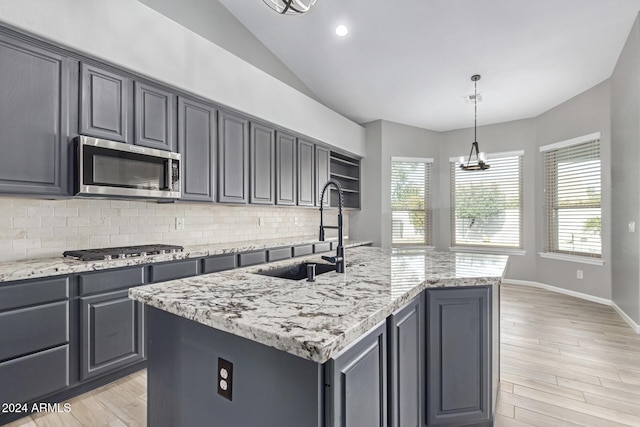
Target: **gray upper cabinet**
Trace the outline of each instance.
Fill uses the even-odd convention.
[[[330,177],[330,150],[316,144],[315,151],[315,206],[320,206],[320,199],[322,187],[328,180]],[[324,206],[329,206],[330,195],[325,193]]]
[[[391,315],[388,319],[389,367],[389,427],[403,427],[407,426],[416,427],[424,425],[424,389],[425,385],[424,362],[424,308],[423,299],[425,295],[421,294],[411,302]]]
[[[462,289],[431,289],[427,291],[427,368],[428,372],[427,385],[427,422],[429,426],[446,425],[474,425],[489,422],[492,414],[490,406],[492,390],[490,345],[491,341],[490,296],[491,290],[488,286]]]
[[[69,95],[72,77],[71,68],[74,61],[56,54],[1,36],[0,41],[0,192],[7,193],[41,195],[67,195],[69,190],[67,164],[70,127],[69,115],[70,103],[74,101]]]
[[[182,157],[182,195],[181,200],[188,201],[200,201],[211,202],[215,201],[215,184],[214,180],[215,160],[216,112],[212,107],[186,98],[180,97],[178,101],[178,150]]]
[[[387,427],[387,358],[386,325],[382,323],[373,329],[362,338],[334,359],[329,360],[325,374],[325,393],[325,413],[326,425],[334,427]]]
[[[218,201],[232,203],[247,203],[249,199],[249,121],[244,117],[225,111],[220,111],[218,115]]]
[[[131,140],[130,129],[130,110],[132,91],[132,80],[88,64],[82,63],[80,71],[81,82],[80,97],[80,134],[127,143]]]
[[[281,132],[276,132],[276,204],[281,205],[296,205],[297,188],[296,169],[296,138],[292,135]]]
[[[154,86],[139,82],[135,82],[135,138],[134,143],[138,145],[162,150],[175,151],[174,140],[175,102],[175,95],[168,91]]]
[[[250,203],[255,204],[274,204],[275,200],[275,133],[274,129],[260,124],[251,123],[250,152]]]
[[[315,167],[314,156],[315,144],[298,138],[297,167],[298,172],[297,177],[298,197],[297,204],[301,206],[314,206],[315,202]]]

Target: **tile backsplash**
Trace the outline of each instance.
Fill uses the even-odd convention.
[[[317,237],[319,222],[319,209],[304,208],[264,207],[251,205],[243,206],[231,206],[218,204],[160,203],[154,202],[88,199],[44,200],[13,198],[0,198],[0,261],[21,260],[54,256],[60,256],[64,250],[160,243],[186,246],[285,237]],[[325,224],[336,224],[336,210],[325,211]],[[176,218],[184,218],[184,229],[176,230]],[[348,233],[348,215],[344,215],[345,237]],[[336,236],[335,230],[327,230],[327,236]],[[263,217],[263,225],[259,225],[259,219]]]

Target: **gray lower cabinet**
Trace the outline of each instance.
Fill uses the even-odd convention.
[[[128,290],[124,290],[80,298],[80,353],[81,357],[80,366],[81,380],[85,380],[120,368],[124,366],[143,360],[145,356],[144,335],[144,308],[142,304],[128,298]]]
[[[330,177],[330,150],[316,144],[315,151],[315,187],[314,191],[315,197],[315,206],[320,206],[320,198],[323,185],[327,182]],[[330,206],[330,199],[329,194],[325,194],[324,206]]]
[[[215,177],[216,111],[212,107],[180,96],[178,100],[178,151],[182,156],[182,175],[181,179],[182,185],[182,192],[181,201],[200,201],[211,202],[215,201]]]
[[[428,426],[459,426],[489,423],[492,417],[491,402],[491,345],[492,340],[491,315],[491,287],[474,287],[473,288],[431,289],[427,291],[427,422]]]
[[[126,143],[131,141],[132,137],[131,132],[130,119],[132,100],[132,80],[128,78],[83,62],[80,66],[80,133],[84,135],[107,139]]]
[[[67,195],[69,190],[68,175],[68,157],[70,114],[70,104],[75,101],[69,95],[72,78],[71,67],[75,62],[62,56],[4,36],[0,36],[0,192],[24,195]]]
[[[275,131],[273,128],[251,122],[250,145],[250,203],[255,204],[269,204],[271,205],[275,203],[275,170],[276,166],[275,155]]]
[[[230,203],[247,203],[249,199],[249,121],[244,117],[225,111],[220,111],[218,115],[218,201]]]
[[[354,344],[346,349],[335,358],[327,362],[325,372],[325,418],[327,426],[336,427],[387,427],[387,346],[386,323],[382,322]]]
[[[292,135],[281,132],[276,132],[276,204],[281,205],[293,206],[296,205],[297,191],[296,164],[296,138]]]
[[[424,425],[424,402],[423,398],[425,394],[424,335],[425,316],[423,299],[424,295],[420,295],[390,316],[387,321],[389,368],[389,427],[419,427]]]
[[[134,86],[135,130],[134,143],[141,146],[170,151],[176,151],[174,143],[175,102],[176,96],[167,90],[148,84],[135,81]]]
[[[27,403],[64,389],[70,385],[70,310],[69,297],[70,293],[68,277],[59,277],[0,284],[0,403]],[[5,418],[14,414],[0,413],[0,424],[5,424]]]
[[[314,206],[315,202],[315,166],[314,157],[315,145],[312,143],[298,138],[297,157],[297,181],[298,193],[297,204],[300,206]]]

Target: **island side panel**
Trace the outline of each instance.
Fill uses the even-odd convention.
[[[202,426],[214,427],[271,425],[282,427],[323,426],[322,410],[323,366],[318,364],[243,338],[220,331],[151,307],[147,307],[149,348],[148,355],[148,427]],[[232,402],[217,394],[218,368],[218,357],[233,363],[232,384]]]

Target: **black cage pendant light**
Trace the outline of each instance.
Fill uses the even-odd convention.
[[[267,5],[277,12],[284,15],[300,15],[305,13],[309,11],[315,4],[318,0],[263,0]]]
[[[460,158],[460,169],[467,171],[476,171],[489,169],[491,166],[485,163],[486,157],[484,152],[480,152],[477,140],[477,99],[478,101],[477,92],[477,82],[482,77],[479,75],[474,75],[470,78],[474,83],[474,140],[466,164],[463,157]],[[475,161],[472,163],[472,157],[475,151]]]

